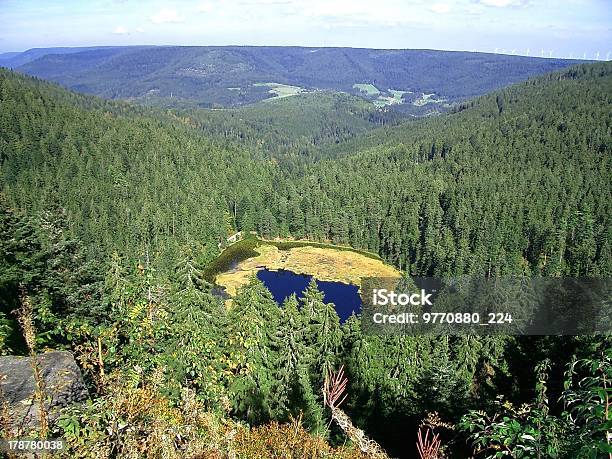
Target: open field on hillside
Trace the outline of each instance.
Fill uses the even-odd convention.
[[[436,99],[435,97],[435,93],[427,94],[423,93],[421,97],[413,102],[413,105],[418,106],[423,106],[431,103],[432,104],[438,104],[446,102],[447,99],[443,98]]]
[[[353,88],[357,89],[362,92],[366,93],[369,96],[376,96],[380,94],[380,90],[375,86],[371,84],[365,83],[362,84],[355,84],[354,83]]]
[[[269,93],[273,95],[272,99],[274,99],[292,96],[302,93],[306,91],[305,89],[298,86],[285,85],[280,83],[269,82],[267,83],[256,83],[252,86],[258,87],[265,86],[270,88]]]

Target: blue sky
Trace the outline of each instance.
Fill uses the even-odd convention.
[[[202,45],[273,45],[340,46],[383,48],[422,48],[478,51],[540,56],[612,59],[612,0],[272,0],[196,0],[175,2],[162,0],[77,0],[64,1],[44,0],[0,0],[0,52],[19,51],[34,47],[149,44]]]

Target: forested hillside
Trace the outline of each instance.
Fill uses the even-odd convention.
[[[44,83],[28,83],[29,91],[23,91],[24,79],[5,73],[2,81],[3,179],[5,191],[14,205],[38,211],[56,199],[69,210],[76,234],[88,242],[131,253],[164,250],[168,243],[198,243],[215,252],[218,239],[235,230],[256,230],[268,236],[283,235],[344,243],[376,252],[411,274],[511,273],[610,274],[609,218],[610,214],[609,185],[610,66],[604,63],[530,81],[472,102],[470,107],[452,115],[374,131],[335,148],[351,152],[345,160],[328,160],[303,167],[292,175],[254,150],[207,139],[190,118],[167,119],[147,116],[113,104],[65,93]]]
[[[307,216],[304,230],[306,235],[332,239],[379,252],[390,261],[416,275],[480,274],[610,275],[610,268],[610,129],[611,119],[609,107],[612,88],[609,64],[576,68],[566,72],[532,80],[471,102],[452,115],[374,131],[335,148],[347,152],[363,150],[340,161],[327,161],[316,165],[298,193],[307,204],[299,209]],[[325,203],[343,203],[332,211]],[[309,226],[308,221],[318,221],[327,223]],[[282,199],[277,205],[280,213],[284,206]]]
[[[379,103],[418,109],[419,104],[435,106],[434,100],[446,103],[478,95],[525,79],[530,76],[561,69],[580,61],[478,53],[425,50],[380,50],[349,48],[255,47],[228,46],[215,47],[122,47],[86,50],[74,53],[49,49],[37,59],[23,63],[19,56],[12,57],[3,64],[24,73],[54,81],[74,90],[107,98],[133,99],[145,103],[173,107],[224,107],[248,104],[273,96],[270,92],[275,86],[289,92],[319,89],[342,91],[362,96]],[[415,108],[411,103],[420,99]]]
[[[90,47],[65,47],[43,48],[32,48],[22,52],[12,52],[0,54],[0,64],[5,67],[10,68],[15,68],[28,63],[45,56],[52,54],[58,55],[99,50],[111,50],[119,48],[123,48],[125,50],[135,49],[138,47],[123,47],[101,46],[94,46]]]
[[[390,454],[411,457],[419,426],[439,432],[450,457],[467,457],[474,448],[484,458],[503,450],[538,457],[597,457],[607,452],[605,408],[612,355],[609,337],[411,336],[367,336],[355,316],[341,326],[332,305],[326,304],[313,282],[300,300],[292,297],[280,309],[257,279],[239,291],[228,310],[201,275],[227,235],[239,230],[256,230],[265,237],[282,236],[340,243],[373,251],[409,275],[559,275],[609,277],[612,270],[610,249],[612,114],[612,64],[582,65],[534,79],[467,102],[450,115],[367,130],[360,114],[348,116],[351,134],[334,133],[303,161],[294,161],[291,142],[317,144],[296,126],[290,130],[293,140],[277,133],[264,139],[283,146],[284,155],[274,155],[215,130],[214,123],[193,113],[157,112],[71,93],[51,84],[6,71],[0,72],[0,180],[2,190],[0,281],[2,353],[27,352],[13,309],[29,314],[36,328],[36,349],[64,347],[75,350],[90,385],[92,404],[69,411],[51,429],[68,440],[73,457],[107,457],[140,451],[152,458],[212,454],[247,456],[257,450],[279,455],[291,437],[295,454],[359,457],[359,451],[330,422],[321,394],[325,372],[343,365],[349,380],[346,413]],[[261,121],[262,114],[246,114],[250,140],[284,119]]]
[[[248,150],[236,148],[227,150],[216,145],[190,126],[182,123],[142,116],[128,106],[110,104],[101,100],[81,97],[41,82],[29,82],[4,72],[2,82],[3,188],[19,207],[42,210],[56,201],[68,209],[74,235],[79,234],[88,247],[105,247],[109,250],[135,254],[144,249],[174,253],[176,248],[166,247],[173,240],[180,244],[190,241],[214,251],[219,239],[226,235],[230,224],[225,198],[235,192],[259,196],[269,191],[268,185],[275,168],[264,162],[258,162]]]
[[[338,154],[328,146],[335,145],[342,145],[350,139],[359,138],[367,132],[379,127],[395,125],[408,120],[396,111],[378,109],[359,97],[328,91],[316,92],[268,101],[240,108],[220,110],[205,110],[195,109],[178,111],[177,116],[186,118],[210,137],[219,138],[258,150],[265,156],[275,158],[284,169]]]

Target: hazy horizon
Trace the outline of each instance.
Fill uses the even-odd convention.
[[[20,52],[31,48],[153,45],[168,46],[275,46],[342,47],[381,49],[429,49],[449,51],[466,51],[542,57],[599,60],[609,60],[612,52],[612,8],[605,0],[570,0],[563,2],[548,0],[466,0],[426,2],[422,0],[381,0],[377,3],[341,0],[332,1],[314,0],[193,0],[177,2],[152,0],[137,2],[126,0],[96,0],[85,3],[72,0],[49,3],[38,0],[5,0],[0,3],[0,52]]]
[[[251,47],[255,48],[260,47],[276,47],[280,48],[289,47],[302,48],[323,49],[330,48],[363,49],[376,50],[419,51],[454,52],[466,52],[482,54],[493,54],[520,57],[524,57],[546,59],[575,60],[597,61],[588,57],[584,58],[580,56],[570,57],[543,56],[525,55],[517,53],[513,54],[497,52],[471,50],[424,48],[380,48],[356,46],[319,46],[297,45],[273,45],[229,44],[205,45],[173,44],[156,44],[140,43],[136,44],[117,45],[101,44],[66,46],[36,46],[25,49],[10,51],[1,51],[0,55],[13,54],[18,54],[37,49],[65,49],[63,48],[77,49],[131,47],[135,48],[142,47]],[[606,59],[600,59],[601,62]]]

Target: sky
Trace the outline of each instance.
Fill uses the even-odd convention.
[[[183,1],[151,0],[0,0],[0,52],[21,51],[35,47],[154,44],[159,45],[264,45],[339,46],[376,48],[418,48],[491,52],[547,57],[578,58],[612,60],[612,0],[300,0],[191,0]]]

